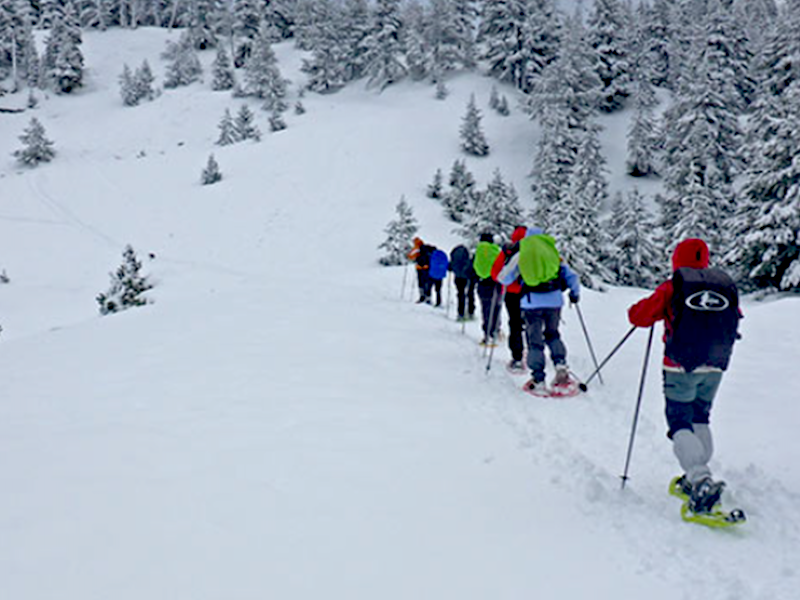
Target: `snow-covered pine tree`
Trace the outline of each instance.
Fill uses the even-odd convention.
[[[138,259],[134,250],[131,245],[127,245],[123,253],[123,262],[115,273],[111,274],[111,285],[107,292],[98,295],[96,299],[100,307],[100,314],[106,315],[137,306],[143,306],[150,301],[142,295],[153,287],[147,277],[141,274],[142,263]]]
[[[80,44],[82,43],[80,27],[76,19],[72,5],[68,5],[67,10],[54,23],[46,43],[44,69],[42,74],[47,85],[59,93],[69,93],[73,90],[82,86],[83,78],[84,57],[80,50]]]
[[[566,118],[565,125],[570,129],[584,130],[590,117],[596,112],[600,99],[600,91],[602,83],[595,71],[596,54],[586,41],[585,31],[579,18],[575,17],[566,20],[562,33],[562,44],[560,56],[548,64],[537,79],[526,104],[530,116],[542,122],[556,113]],[[573,152],[577,152],[577,143],[573,148]]]
[[[462,120],[462,124],[460,129],[461,145],[462,149],[469,154],[475,156],[484,156],[488,155],[490,150],[481,126],[481,120],[482,116],[476,104],[475,95],[472,94],[468,103],[466,113]]]
[[[321,93],[332,93],[344,87],[347,81],[347,56],[348,50],[345,45],[347,40],[345,33],[344,13],[338,6],[325,1],[317,9],[317,20],[314,25],[312,53],[311,57],[302,59],[301,71],[308,74],[307,89]]]
[[[167,66],[163,83],[164,87],[170,89],[188,85],[198,80],[202,74],[202,66],[190,37],[184,32],[177,43],[167,42],[167,49],[164,55],[172,57],[170,62]]]
[[[473,194],[465,215],[463,225],[454,231],[463,237],[471,247],[477,245],[481,233],[489,231],[503,239],[509,239],[513,231],[523,220],[517,192],[512,185],[505,183],[499,169],[496,169],[491,180],[484,191]]]
[[[738,272],[740,284],[747,289],[800,290],[800,172],[800,142],[797,133],[800,127],[800,0],[792,0],[783,7],[777,27],[769,35],[758,68],[759,94],[749,131],[746,152],[751,160],[744,174],[735,214],[727,229],[734,241],[724,261]]]
[[[269,27],[264,23],[261,27],[257,36],[253,42],[252,52],[245,63],[244,84],[243,90],[246,95],[253,96],[264,101],[263,110],[272,111],[283,105],[287,92],[287,88],[289,81],[282,76],[278,64],[271,42]]]
[[[207,185],[214,184],[222,179],[222,174],[220,170],[219,165],[212,152],[209,156],[206,167],[203,170],[201,174],[201,185]]]
[[[124,106],[135,106],[139,104],[140,99],[131,68],[126,64],[124,64],[122,73],[119,77],[120,93]]]
[[[375,7],[372,14],[369,33],[363,41],[364,52],[363,57],[364,73],[368,79],[368,85],[380,90],[404,78],[407,73],[407,68],[402,58],[404,50],[402,42],[402,35],[401,0],[376,0]]]
[[[538,78],[546,67],[559,57],[563,25],[561,16],[556,8],[554,0],[528,0],[526,7],[526,15],[522,34],[523,38],[523,46],[521,52],[525,59],[521,80],[518,87],[521,91],[528,93],[532,90]]]
[[[649,79],[654,86],[661,87],[666,87],[673,78],[670,73],[674,62],[671,56],[673,29],[671,14],[671,0],[653,0],[653,3],[640,3],[636,12],[638,40],[641,44],[641,49],[649,70]]]
[[[23,142],[24,147],[15,151],[13,154],[21,164],[34,167],[43,162],[49,162],[55,156],[55,152],[53,148],[54,143],[46,137],[45,129],[38,119],[34,117],[30,120],[29,125],[18,138]]]
[[[418,230],[417,222],[414,216],[413,211],[403,195],[396,206],[397,217],[388,224],[384,230],[387,235],[387,239],[377,247],[384,250],[384,255],[379,258],[379,264],[386,266],[394,266],[407,264],[407,254],[411,251],[414,237]]]
[[[371,18],[368,0],[344,0],[343,7],[344,38],[343,47],[347,50],[344,59],[346,80],[350,81],[360,78],[365,74],[368,51],[367,42],[370,31],[370,24]]]
[[[475,63],[474,35],[471,24],[476,12],[472,2],[453,0],[431,0],[422,16],[422,36],[427,55],[429,70],[436,83],[448,73],[461,68],[471,68]]]
[[[666,200],[676,204],[676,210],[668,210],[665,215],[676,214],[680,223],[665,221],[665,236],[677,241],[687,231],[701,237],[706,231],[713,234],[712,242],[723,242],[721,225],[731,215],[733,195],[731,189],[734,178],[740,171],[743,165],[741,146],[743,137],[740,129],[736,107],[719,92],[713,82],[714,76],[709,76],[706,65],[702,63],[695,66],[693,77],[685,81],[672,107],[665,112],[662,172],[667,193]],[[703,213],[685,214],[702,207],[708,207]],[[722,255],[725,249],[722,245],[715,245],[714,250]]]
[[[482,58],[488,61],[490,75],[501,81],[511,83],[516,87],[522,89],[526,69],[524,51],[524,33],[527,14],[527,0],[494,0],[484,2],[481,13],[478,31],[478,39],[482,40],[484,49]]]
[[[0,271],[0,284],[6,284],[10,283],[10,278],[9,278],[5,269],[2,269],[2,271]]]
[[[652,216],[646,208],[644,198],[637,188],[633,188],[624,198],[620,191],[616,194],[612,207],[609,229],[612,250],[609,265],[619,285],[646,288],[653,288],[664,274],[658,266],[663,262],[664,252],[656,242],[655,223]]]
[[[657,166],[660,134],[657,129],[654,108],[656,104],[656,97],[646,73],[639,70],[634,70],[631,100],[633,111],[633,117],[630,122],[627,138],[627,151],[626,172],[634,177],[647,176],[658,172]]]
[[[234,129],[239,140],[251,139],[257,142],[261,140],[261,133],[254,121],[255,116],[246,104],[242,104],[238,112],[234,121]]]
[[[136,70],[133,77],[138,96],[140,100],[153,100],[155,93],[153,86],[155,79],[148,61],[145,59]]]
[[[218,45],[215,58],[212,64],[212,81],[211,86],[213,91],[224,91],[233,89],[235,82],[234,70],[227,52],[223,45]]]
[[[414,3],[407,8],[403,15],[403,34],[402,43],[404,50],[404,62],[409,76],[416,81],[421,81],[430,76],[432,81],[438,81],[442,75],[436,72],[433,62],[432,49],[426,34],[430,24],[426,19],[424,6]]]
[[[435,98],[438,100],[442,100],[446,99],[449,94],[449,91],[444,81],[440,79],[436,84]]]
[[[600,147],[598,126],[591,126],[583,134],[571,171],[566,196],[557,204],[550,207],[548,232],[558,240],[561,254],[579,275],[583,286],[593,289],[602,289],[602,283],[611,283],[614,278],[607,264],[611,251],[607,234],[600,226],[599,213],[608,196],[605,163]]]
[[[729,6],[725,6],[718,0],[708,0],[708,10],[703,31],[703,37],[700,42],[709,77],[718,93],[725,98],[727,103],[735,107],[737,112],[742,112],[748,108],[753,98],[755,87],[755,83],[751,75],[753,56],[744,26],[735,17],[730,11]]]
[[[448,179],[448,190],[444,195],[441,200],[446,217],[455,222],[459,223],[463,221],[466,212],[473,201],[473,197],[478,193],[474,176],[468,171],[465,161],[456,160],[453,164]]]
[[[596,72],[603,83],[599,108],[607,113],[622,108],[625,98],[629,95],[629,82],[628,41],[625,36],[630,32],[630,18],[620,0],[595,0],[587,22],[589,43],[595,50],[597,54]]]
[[[297,100],[295,103],[294,107],[294,111],[296,115],[300,115],[305,114],[306,110],[304,105],[301,100]]]
[[[240,133],[235,126],[234,121],[229,109],[226,108],[223,116],[218,125],[220,132],[219,138],[217,139],[216,144],[222,146],[233,144],[242,140]]]
[[[432,181],[428,186],[426,190],[426,195],[428,198],[440,200],[443,195],[443,174],[441,169],[437,169],[435,173]]]
[[[271,132],[277,132],[286,129],[287,125],[282,115],[282,112],[276,110],[273,111],[268,120]]]
[[[542,132],[537,145],[537,152],[531,173],[532,179],[531,189],[533,193],[534,207],[530,216],[532,223],[547,231],[553,222],[552,213],[558,210],[568,198],[569,180],[578,150],[580,129],[569,127],[570,114],[566,106],[555,104],[544,104],[539,118]],[[571,210],[567,205],[563,210]]]

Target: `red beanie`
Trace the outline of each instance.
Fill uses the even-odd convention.
[[[523,239],[526,235],[527,229],[524,225],[516,227],[511,236],[511,242],[516,243]]]
[[[707,268],[709,263],[709,248],[703,240],[695,238],[689,238],[679,243],[675,249],[672,258],[673,271],[683,267],[688,267],[698,269]]]

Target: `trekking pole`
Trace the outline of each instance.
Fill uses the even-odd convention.
[[[405,290],[409,263],[406,260],[404,271],[401,290],[401,294],[400,297],[403,301]]]
[[[494,309],[498,307],[498,311],[502,309],[502,303],[504,299],[506,291],[506,286],[502,285],[501,290],[500,298],[499,302],[495,303],[495,299],[497,298],[497,293],[496,289],[493,296],[492,309],[490,313],[489,326],[495,324],[495,316]],[[490,370],[491,366],[494,349],[497,344],[493,343],[490,348],[486,369],[487,375]],[[494,327],[493,330],[498,328]],[[490,339],[487,335],[487,339]]]
[[[598,379],[602,385],[604,383],[599,371],[598,365],[595,353],[583,318],[581,310],[578,304],[574,304],[577,312],[579,319],[587,344],[593,362],[598,374]]]
[[[447,281],[446,286],[447,284],[446,307],[446,318],[449,318],[449,313],[451,302],[452,273],[453,272],[448,272],[447,277]]]
[[[640,408],[644,387],[649,357],[653,336],[654,326],[651,326],[646,349],[636,405],[628,447],[626,460],[623,474],[621,477],[622,480],[621,489],[624,489],[628,476],[629,467]]]
[[[588,384],[599,372],[602,368],[632,334],[636,330],[636,326],[632,326],[630,330],[626,334],[609,354],[594,371],[585,382],[579,383],[579,389],[584,392],[586,392],[588,388]]]

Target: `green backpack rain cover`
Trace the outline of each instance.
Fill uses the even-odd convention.
[[[484,241],[478,243],[475,254],[473,265],[476,275],[481,279],[485,279],[491,277],[491,269],[497,257],[501,251],[500,247],[496,244]]]
[[[519,269],[523,280],[527,286],[534,287],[552,280],[558,277],[560,266],[560,256],[555,244],[555,240],[552,236],[544,234],[538,234],[523,238],[520,242],[519,257]]]

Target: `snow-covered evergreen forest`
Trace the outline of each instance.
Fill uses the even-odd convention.
[[[359,82],[379,91],[405,78],[429,82],[444,98],[449,75],[462,70],[477,70],[512,86],[517,95],[511,100],[541,126],[542,134],[530,159],[530,190],[504,186],[501,173],[487,191],[463,185],[471,176],[456,164],[441,199],[445,211],[471,242],[485,228],[505,237],[519,218],[518,193],[531,200],[531,219],[559,238],[565,257],[581,271],[584,285],[601,289],[603,284],[648,284],[662,276],[651,257],[667,252],[680,237],[697,236],[709,240],[716,263],[730,267],[744,290],[796,290],[800,288],[800,114],[800,0],[647,0],[632,4],[619,0],[604,0],[560,6],[556,0],[261,0],[201,0],[152,2],[147,0],[0,0],[0,94],[27,93],[30,108],[49,93],[72,94],[81,90],[87,68],[81,50],[83,31],[116,28],[162,27],[182,30],[180,40],[164,49],[164,90],[189,84],[203,75],[197,52],[216,52],[211,74],[213,89],[256,99],[270,112],[270,131],[284,129],[288,81],[281,74],[271,45],[288,40],[304,53],[305,91],[328,94]],[[626,173],[647,183],[652,192],[609,192],[605,159],[599,149],[600,117],[626,109],[634,111],[627,134]],[[156,92],[149,63],[120,66],[120,96],[126,107],[152,100]],[[491,152],[491,141],[483,138],[480,109],[472,101],[465,109],[461,146],[468,155],[484,156]],[[43,124],[33,120],[17,159],[31,165],[54,158]],[[219,145],[261,135],[258,131],[236,134],[231,114],[221,120]],[[508,98],[493,97],[491,108],[508,113]]]

